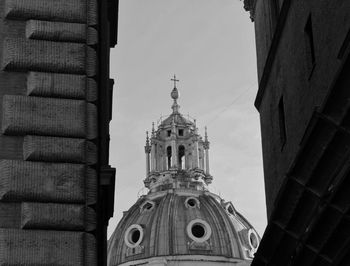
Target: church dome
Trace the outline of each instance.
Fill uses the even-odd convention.
[[[183,189],[169,189],[171,190],[152,193],[141,197],[124,215],[111,238],[109,243],[108,256],[109,266],[122,265],[135,265],[135,263],[149,262],[150,258],[167,261],[167,264],[156,264],[160,265],[198,265],[199,260],[205,265],[222,265],[218,262],[228,265],[250,265],[249,261],[256,250],[260,239],[254,229],[241,214],[236,211],[231,203],[223,201],[220,197],[207,191],[203,191]],[[188,261],[187,264],[180,264],[179,261]]]
[[[146,176],[144,180],[145,187],[149,190],[147,195],[140,197],[137,201],[124,215],[108,243],[108,266],[115,266],[119,265],[128,266],[134,265],[181,266],[190,266],[205,265],[209,266],[224,265],[240,266],[249,265],[260,242],[260,238],[255,230],[240,213],[236,211],[231,202],[226,202],[216,194],[210,193],[208,187],[214,178],[210,175],[209,160],[209,141],[206,127],[204,138],[199,135],[196,123],[185,118],[179,111],[179,105],[177,104],[178,94],[175,84],[177,80],[174,75],[174,89],[171,95],[173,100],[172,114],[159,125],[156,130],[153,125],[151,137],[147,132],[145,149],[146,161]]]

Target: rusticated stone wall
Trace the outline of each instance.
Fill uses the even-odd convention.
[[[98,188],[98,97],[99,93],[98,74],[98,0],[1,0],[0,5],[1,15],[0,28],[0,123],[1,127],[0,142],[0,265],[57,265],[73,266],[98,265],[96,227],[98,218],[96,211]]]

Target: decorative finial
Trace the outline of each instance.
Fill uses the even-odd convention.
[[[204,149],[208,150],[209,148],[210,143],[209,143],[208,139],[207,128],[205,125],[205,130],[204,145]],[[210,170],[206,171],[209,172],[209,171]]]
[[[148,136],[149,132],[147,130],[146,132],[146,144],[148,147],[149,143],[149,134]]]
[[[155,135],[155,124],[156,123],[152,122],[152,137],[156,136]]]
[[[150,139],[149,141],[148,131],[146,131],[146,140],[145,151],[146,153],[150,153],[151,152]]]
[[[179,107],[181,107],[177,104],[177,100],[179,97],[179,93],[176,87],[176,82],[180,81],[177,78],[176,80],[176,75],[174,75],[174,78],[170,80],[173,81],[174,81],[174,87],[171,93],[171,97],[174,101],[173,106],[172,104],[173,113],[178,113]]]

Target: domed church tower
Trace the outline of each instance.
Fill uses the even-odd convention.
[[[255,230],[243,216],[236,210],[231,202],[226,202],[217,195],[210,192],[207,187],[213,180],[209,170],[209,143],[206,129],[204,139],[199,135],[195,120],[186,119],[179,111],[180,107],[177,102],[179,95],[176,85],[176,78],[174,75],[174,88],[170,94],[173,100],[172,113],[159,124],[157,129],[153,127],[150,137],[147,132],[145,149],[146,157],[146,177],[144,181],[145,187],[149,189],[148,194],[140,197],[137,201],[124,215],[109,241],[108,252],[108,266],[125,265],[183,266],[200,265],[233,265],[237,266],[250,265],[253,255],[259,246],[260,238]]]

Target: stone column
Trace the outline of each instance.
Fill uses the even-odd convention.
[[[171,165],[174,169],[175,167],[176,169],[178,160],[177,151],[177,147],[175,138],[171,141],[172,147],[172,161]]]
[[[151,171],[156,171],[156,147],[153,139],[152,141],[151,148]]]
[[[146,178],[147,178],[150,172],[150,156],[151,148],[148,141],[148,137],[147,135],[147,140],[145,148],[146,160]]]
[[[210,175],[209,162],[209,149],[205,149],[205,174]]]
[[[192,168],[197,168],[198,166],[199,157],[198,150],[198,142],[196,139],[194,142],[193,152],[192,161]]]

